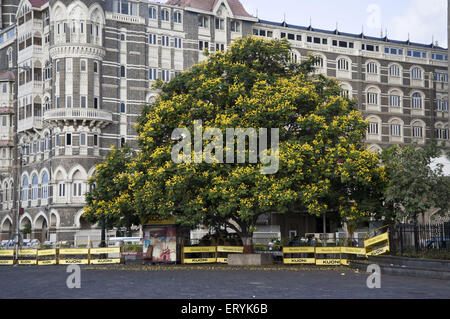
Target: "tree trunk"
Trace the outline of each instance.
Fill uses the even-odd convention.
[[[244,236],[246,237],[242,237],[242,239],[244,250],[243,254],[252,254],[253,252],[252,236]]]

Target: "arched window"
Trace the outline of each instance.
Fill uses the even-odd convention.
[[[169,18],[169,10],[167,9],[162,9],[161,14],[161,20],[163,21],[167,21],[171,20]]]
[[[396,90],[392,90],[389,95],[389,106],[395,108],[400,108],[402,105],[402,96],[400,91]]]
[[[22,201],[28,201],[28,186],[29,184],[28,177],[26,176],[23,177],[22,186]]]
[[[44,172],[42,179],[42,198],[43,200],[48,199],[48,187],[49,177],[47,172]]]
[[[177,11],[175,11],[173,17],[174,23],[182,23],[182,16],[181,12]]]
[[[370,105],[379,105],[380,100],[380,96],[379,91],[374,88],[369,88],[367,92],[367,103]]]
[[[157,19],[157,9],[154,7],[149,7],[149,19]]]
[[[417,109],[422,109],[422,103],[423,105],[422,98],[422,97],[420,93],[417,92],[412,95],[412,108]]]
[[[414,120],[411,124],[412,137],[418,139],[423,139],[425,136],[425,124],[423,121],[417,120],[415,122]]]
[[[38,178],[37,174],[34,174],[32,178],[32,200],[34,201],[38,199]]]

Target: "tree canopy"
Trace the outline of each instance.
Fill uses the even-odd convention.
[[[88,202],[88,210],[107,215],[113,215],[129,204],[141,218],[157,215],[163,218],[173,217],[182,225],[211,225],[219,222],[235,230],[248,246],[257,219],[261,214],[273,212],[284,213],[288,212],[307,213],[318,216],[332,212],[338,214],[347,221],[381,211],[382,195],[387,179],[378,155],[366,150],[363,142],[368,124],[357,109],[356,102],[341,96],[339,82],[314,73],[314,65],[318,60],[312,57],[301,65],[290,61],[290,44],[285,40],[266,40],[252,37],[236,40],[226,52],[216,52],[210,55],[205,62],[196,65],[167,83],[158,82],[161,93],[156,103],[145,107],[136,127],[138,133],[139,151],[136,157],[126,163],[126,170],[114,175],[113,197],[102,202]],[[201,121],[203,134],[209,128],[216,128],[223,132],[230,128],[279,129],[279,166],[276,174],[261,174],[262,163],[236,163],[207,162],[175,163],[171,158],[172,149],[180,141],[174,141],[172,134],[177,128],[184,128],[194,134],[194,121]],[[204,138],[202,142],[204,150],[214,144],[212,139]],[[272,147],[267,154],[275,155]],[[251,155],[247,147],[246,158]]]
[[[397,145],[390,148],[383,152],[383,162],[389,177],[389,181],[385,193],[385,197],[386,205],[392,208],[391,214],[385,216],[395,221],[417,222],[419,216],[422,216],[431,209],[436,209],[438,215],[448,214],[450,202],[450,179],[442,174],[442,168],[440,165],[435,171],[431,167],[431,160],[441,155],[441,149],[434,144],[430,144],[423,147],[418,147],[418,145],[406,146],[401,146]]]

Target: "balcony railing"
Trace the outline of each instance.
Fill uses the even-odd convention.
[[[108,123],[112,122],[112,113],[104,110],[88,108],[60,108],[48,110],[44,112],[44,121],[68,121],[73,120],[88,121],[92,122],[93,121],[104,122]]]
[[[33,116],[35,117],[30,117],[25,119],[19,120],[18,126],[18,130],[19,132],[29,130],[34,128],[38,129],[42,129],[42,119],[41,117]]]

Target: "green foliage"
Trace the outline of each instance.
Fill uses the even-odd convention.
[[[450,179],[442,175],[442,167],[439,167],[437,171],[433,171],[430,166],[432,159],[441,156],[441,150],[434,144],[429,144],[424,147],[412,146],[394,146],[382,153],[383,161],[389,178],[389,182],[385,194],[385,201],[387,206],[392,208],[392,214],[385,216],[394,221],[398,221],[417,222],[417,218],[432,208],[438,209],[438,214],[444,215],[448,213],[450,201]]]
[[[134,155],[133,151],[127,147],[120,149],[112,149],[106,158],[104,163],[97,165],[95,175],[89,180],[89,184],[91,191],[86,193],[86,204],[84,217],[91,223],[103,222],[104,217],[107,228],[118,227],[125,227],[129,230],[132,225],[140,225],[139,217],[134,208],[132,200],[128,201],[122,201],[117,205],[113,205],[122,194],[127,193],[129,186],[126,179],[119,178],[126,172],[126,164],[129,163]]]
[[[207,226],[226,225],[236,231],[244,240],[252,236],[256,221],[261,214],[272,212],[307,212],[313,215],[336,214],[348,221],[363,216],[368,217],[381,206],[380,198],[386,181],[384,171],[376,154],[365,150],[363,142],[367,126],[354,101],[341,97],[339,83],[314,72],[315,57],[302,64],[290,63],[290,44],[285,40],[265,40],[252,37],[235,41],[228,51],[211,53],[205,62],[194,66],[168,83],[157,82],[162,94],[154,105],[145,107],[137,122],[138,139],[140,151],[132,160],[116,165],[111,158],[99,168],[97,174],[106,175],[104,184],[95,196],[87,197],[89,214],[95,216],[121,216],[125,210],[137,214],[143,220],[148,217],[173,218],[180,224],[193,227],[200,224]],[[251,164],[192,163],[176,164],[171,159],[172,148],[177,142],[171,140],[171,133],[178,128],[186,128],[192,133],[195,120],[202,120],[204,128],[217,128],[224,132],[228,128],[280,128],[279,172],[272,175],[261,175],[261,163]],[[212,141],[203,141],[204,150]]]

